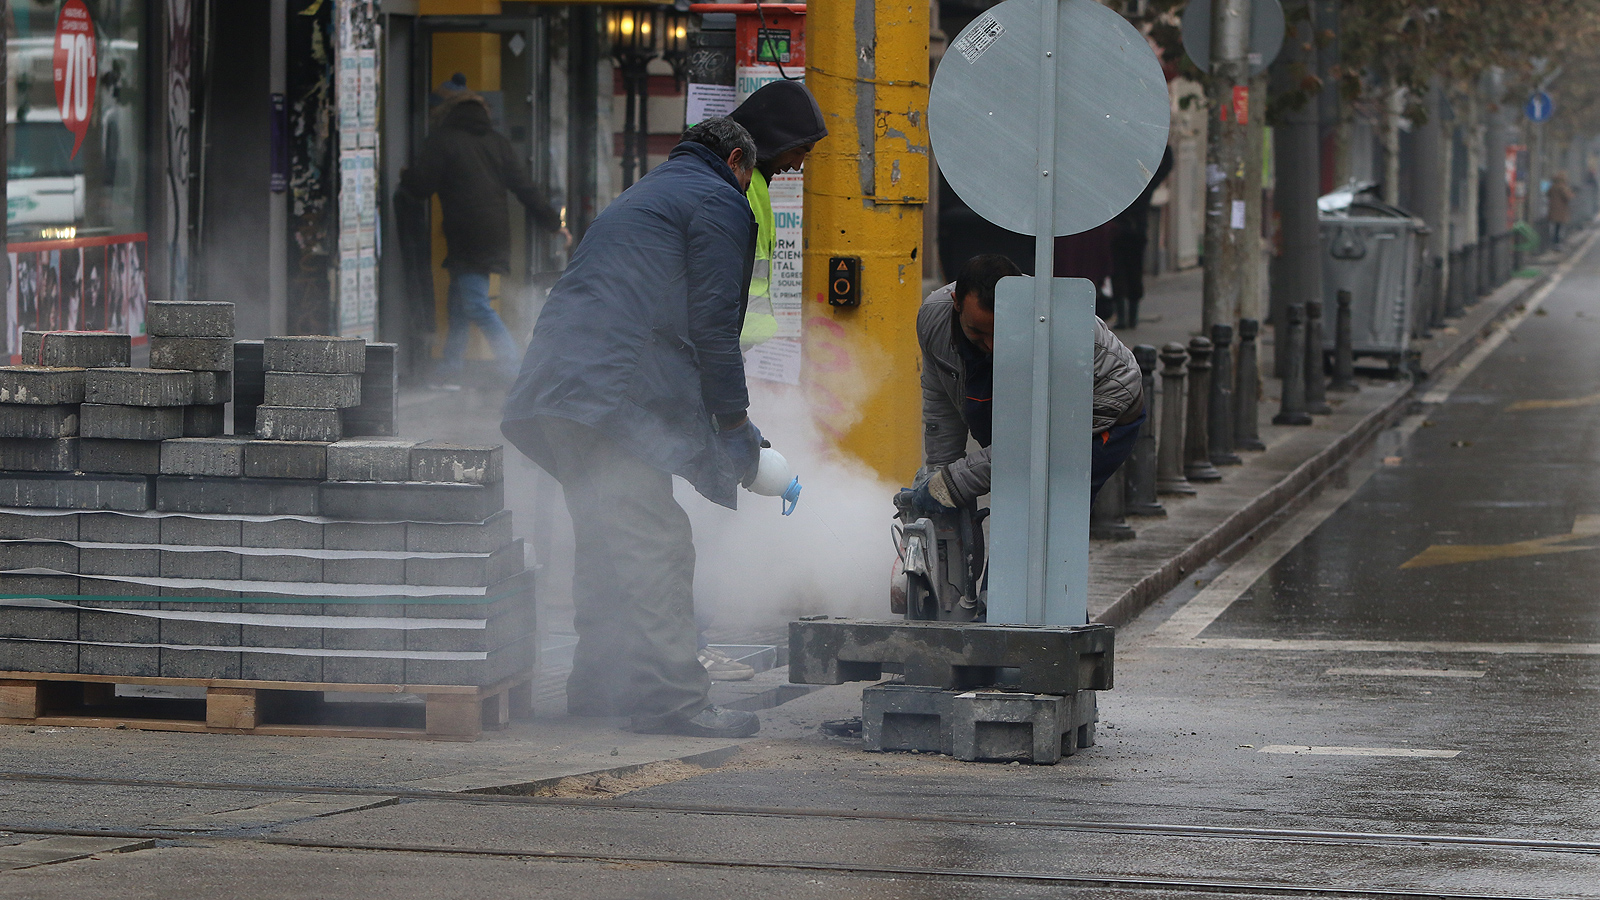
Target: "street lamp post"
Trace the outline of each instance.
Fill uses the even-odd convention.
[[[624,190],[634,183],[636,168],[640,177],[648,171],[648,63],[659,55],[657,43],[661,30],[662,11],[655,7],[619,7],[606,12],[606,30],[612,56],[621,70],[626,95],[623,140],[622,182]]]

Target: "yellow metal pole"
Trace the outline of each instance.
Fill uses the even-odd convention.
[[[929,4],[924,0],[811,0],[808,7],[807,82],[823,112],[829,132],[806,162],[804,237],[805,354],[805,387],[819,424],[841,450],[856,456],[887,480],[907,484],[921,460],[919,353],[915,332],[916,312],[922,298],[923,210],[930,189],[926,114],[929,84]],[[860,307],[835,307],[827,304],[830,258],[860,258]]]

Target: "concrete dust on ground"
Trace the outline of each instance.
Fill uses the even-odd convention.
[[[531,796],[558,798],[585,798],[616,797],[638,790],[678,782],[705,774],[710,770],[704,767],[676,760],[670,760],[648,764],[622,771],[588,774],[563,778],[553,784],[534,790]]]

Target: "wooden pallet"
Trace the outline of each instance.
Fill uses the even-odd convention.
[[[531,716],[533,672],[523,673],[490,686],[382,684],[377,685],[9,672],[0,671],[0,723],[64,727],[92,727],[205,733],[474,741],[486,730],[502,729],[513,719]],[[115,685],[205,688],[204,701],[117,697]],[[324,704],[323,692],[422,696],[420,715],[416,704]]]

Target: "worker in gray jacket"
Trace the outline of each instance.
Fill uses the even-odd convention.
[[[969,259],[956,281],[931,293],[919,309],[917,329],[923,356],[921,378],[924,432],[924,467],[915,488],[914,505],[929,512],[975,505],[979,497],[989,492],[992,395],[994,298],[996,283],[1003,277],[1021,275],[1019,268],[1004,255],[986,254]],[[1140,369],[1130,350],[1096,317],[1092,438],[1091,490],[1093,495],[1130,455],[1145,412]],[[969,435],[980,448],[967,453]]]

